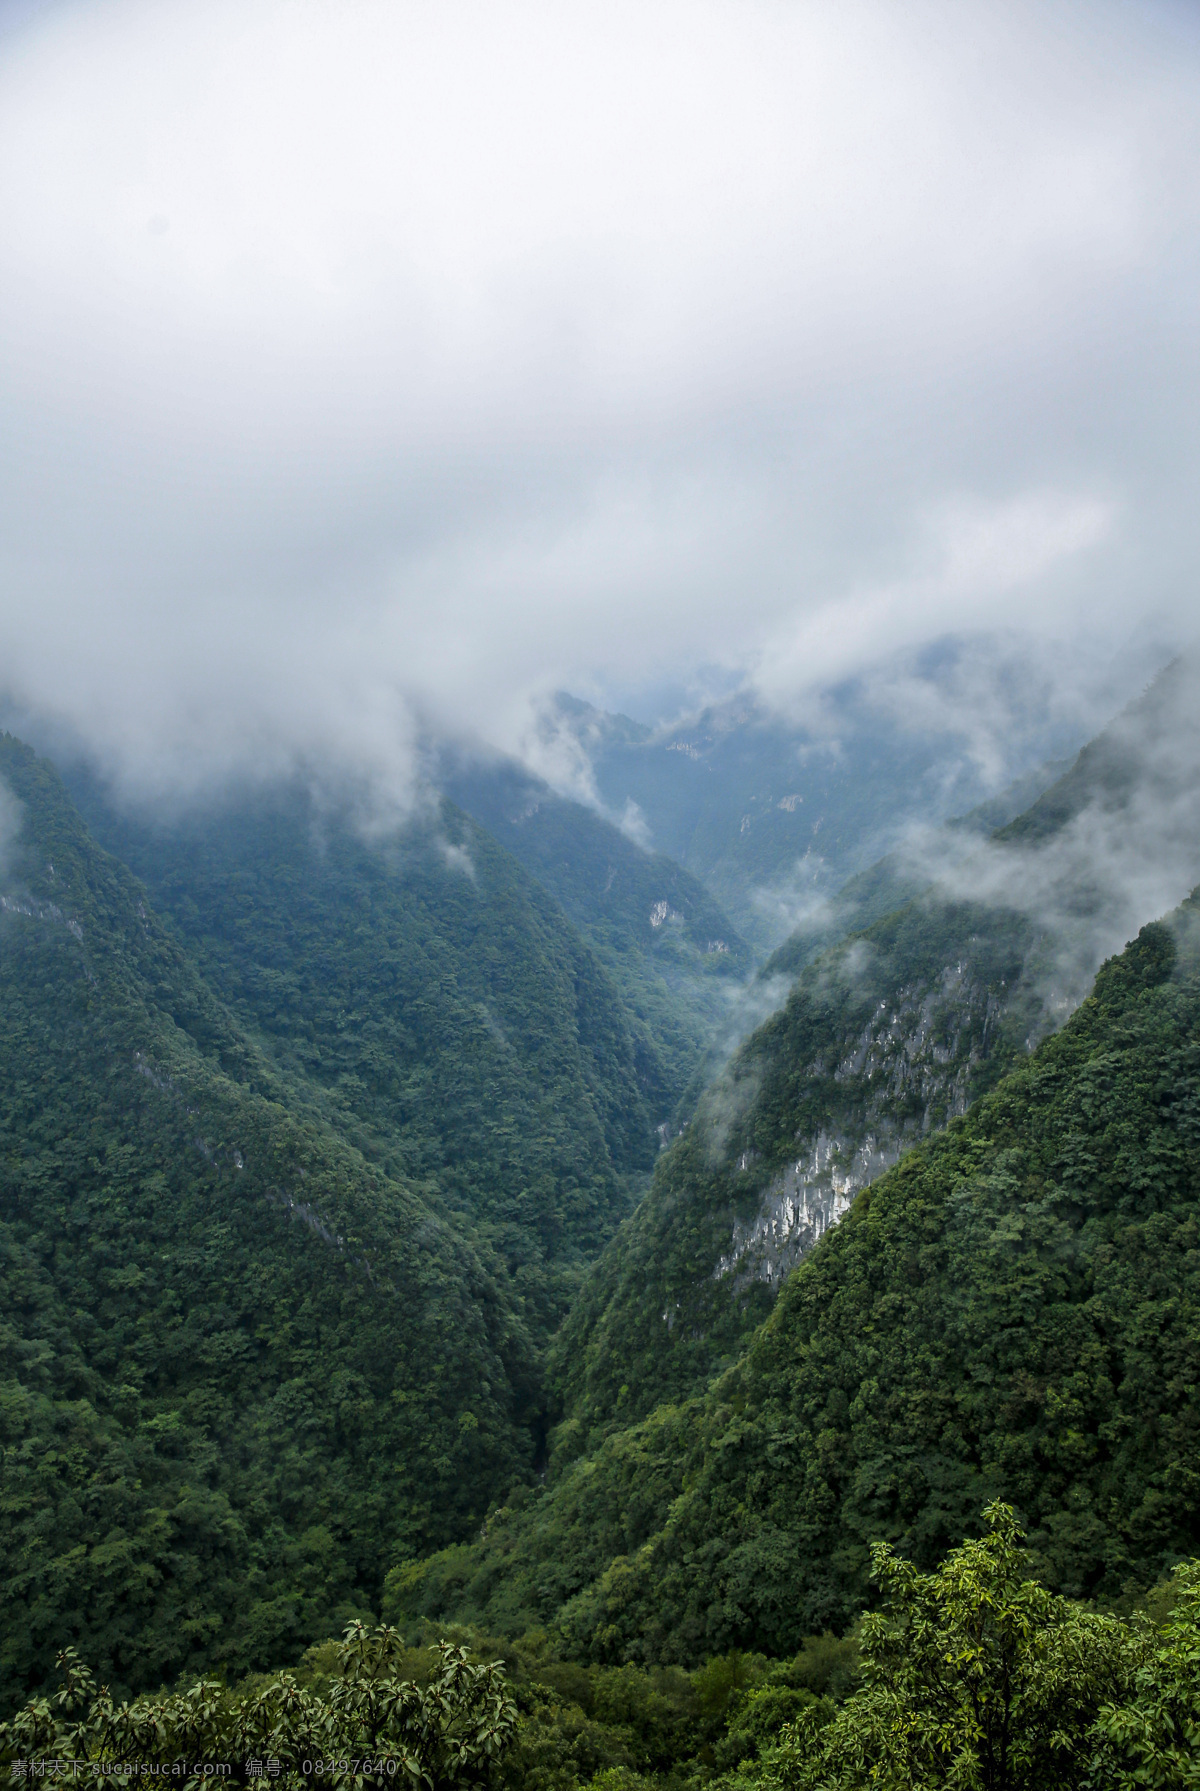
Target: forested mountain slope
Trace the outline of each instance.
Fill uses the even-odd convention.
[[[940,879],[918,897],[805,965],[782,1008],[749,1039],[704,1098],[689,1131],[660,1159],[651,1191],[592,1272],[556,1344],[556,1370],[570,1427],[561,1440],[578,1448],[598,1426],[626,1422],[704,1382],[764,1317],[783,1277],[864,1186],[989,1087],[1078,1003],[1104,954],[1200,878],[1200,743],[1195,735],[1195,671],[1176,665],[1103,734],[1035,806],[1036,826],[1018,820],[964,858],[958,846],[942,860]]]
[[[805,971],[785,1007],[758,1029],[702,1102],[696,1119],[659,1162],[651,1191],[590,1274],[555,1344],[556,1373],[570,1427],[559,1441],[577,1446],[598,1427],[630,1420],[701,1385],[766,1316],[786,1274],[868,1183],[921,1137],[944,1126],[1023,1052],[1028,1028],[1041,1009],[1019,999],[1029,931],[1016,915],[1002,928],[989,910],[941,904],[933,915],[914,904],[830,952]]]
[[[186,1667],[268,1665],[336,1628],[350,1610],[376,1604],[387,1561],[472,1533],[489,1501],[530,1469],[538,1396],[535,1352],[504,1266],[453,1222],[435,1191],[384,1173],[302,1107],[157,919],[142,885],[89,837],[55,772],[9,736],[1,737],[0,778],[16,799],[20,830],[6,852],[0,891],[0,1696],[6,1704],[47,1674],[60,1647],[76,1641],[114,1687],[161,1684]]]
[[[1065,774],[1001,831],[1000,839],[1028,842],[1052,837],[1085,811],[1114,817],[1121,822],[1134,805],[1157,812],[1164,821],[1174,815],[1194,818],[1196,795],[1195,769],[1200,761],[1200,658],[1193,652],[1174,659],[1114,721],[1081,750]]]
[[[1154,1579],[1200,1540],[1200,975],[1200,906],[1194,897],[1166,924],[1153,924],[1098,976],[1094,993],[1063,1028],[971,1110],[877,1181],[795,1269],[745,1355],[704,1394],[659,1410],[490,1518],[483,1538],[390,1576],[392,1611],[479,1616],[504,1633],[548,1623],[575,1652],[598,1659],[690,1660],[739,1645],[784,1655],[808,1632],[847,1624],[868,1598],[868,1543],[885,1538],[922,1566],[934,1563],[994,1496],[1013,1502],[1029,1530],[1035,1565],[1047,1583],[1076,1597],[1111,1597]]]
[[[738,986],[751,970],[751,954],[729,919],[698,879],[663,854],[644,850],[593,810],[561,797],[517,766],[460,766],[451,775],[447,786],[456,801],[480,821],[559,902],[611,974],[633,1019],[645,1063],[658,1066],[659,1082],[644,1086],[656,1125],[669,1122],[714,1045],[725,1033]]]
[[[93,795],[86,811],[99,836],[135,870],[192,950],[206,978],[266,1053],[285,1084],[388,1172],[431,1182],[476,1234],[482,1230],[506,1260],[543,1338],[562,1315],[579,1266],[606,1242],[651,1167],[657,1148],[648,1100],[661,1100],[668,1077],[653,1040],[635,1027],[611,979],[554,901],[480,826],[450,804],[389,840],[367,840],[346,818],[323,811],[308,791],[273,791],[169,823],[116,813]]]

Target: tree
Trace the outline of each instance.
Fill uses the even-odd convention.
[[[943,1786],[958,1791],[1065,1791],[1092,1783],[1093,1727],[1102,1708],[1124,1707],[1141,1669],[1155,1654],[1152,1625],[1087,1612],[1020,1575],[1025,1560],[1013,1511],[998,1502],[985,1510],[986,1535],[960,1544],[932,1574],[921,1573],[882,1543],[873,1547],[873,1577],[884,1587],[885,1608],[862,1622],[860,1688],[824,1725],[819,1711],[807,1711],[783,1730],[765,1779],[777,1791],[910,1791]]]
[[[1137,1669],[1131,1696],[1124,1702],[1104,1705],[1097,1718],[1093,1783],[1119,1791],[1165,1791],[1200,1785],[1200,1563],[1191,1560],[1176,1567],[1171,1588],[1176,1604],[1163,1625],[1162,1644],[1147,1655]]]
[[[71,1649],[59,1657],[64,1683],[53,1699],[33,1699],[8,1723],[0,1725],[0,1762],[53,1762],[99,1784],[122,1766],[229,1766],[222,1785],[274,1784],[290,1787],[405,1785],[412,1791],[446,1791],[484,1781],[513,1738],[517,1716],[501,1664],[471,1665],[463,1648],[444,1643],[439,1646],[439,1669],[425,1686],[398,1677],[405,1646],[396,1629],[351,1623],[337,1652],[338,1673],[326,1695],[314,1695],[285,1671],[248,1693],[231,1693],[217,1680],[201,1680],[185,1691],[116,1704]]]

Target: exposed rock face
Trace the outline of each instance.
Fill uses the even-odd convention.
[[[871,1018],[844,1044],[831,1076],[838,1089],[841,1125],[821,1126],[814,1136],[797,1135],[797,1159],[775,1174],[763,1190],[755,1217],[734,1220],[730,1247],[714,1269],[714,1279],[732,1276],[735,1291],[759,1280],[774,1288],[830,1226],[845,1214],[857,1193],[894,1164],[907,1148],[967,1109],[973,1075],[984,1059],[1004,1005],[1002,997],[973,975],[969,960],[955,960],[934,977],[909,983],[888,1000],[881,1000]],[[829,1080],[830,1063],[818,1060],[807,1066],[806,1077]],[[743,1157],[738,1168],[750,1168],[749,1157]]]
[[[871,1134],[856,1148],[840,1134],[819,1133],[810,1151],[776,1177],[763,1193],[758,1213],[751,1222],[735,1221],[731,1249],[717,1264],[715,1277],[736,1273],[735,1287],[741,1287],[756,1279],[775,1285],[830,1226],[843,1216],[858,1191],[897,1160],[903,1148],[894,1138],[885,1142]]]
[[[866,1097],[868,1126],[895,1104],[910,1112],[916,1100],[924,1109],[917,1133],[929,1131],[933,1108],[943,1108],[942,1122],[965,1110],[972,1072],[987,1054],[989,1039],[1002,1010],[1002,1000],[972,976],[970,964],[960,961],[945,966],[934,981],[907,984],[890,1000],[884,1000],[839,1061],[833,1078]]]
[[[768,1313],[780,1284],[845,1214],[857,1195],[906,1153],[961,1116],[1086,998],[1098,966],[1153,915],[1173,906],[1200,878],[1200,699],[1191,673],[1175,687],[1167,675],[1026,812],[991,836],[988,816],[912,857],[900,853],[862,874],[815,935],[803,930],[765,966],[759,987],[769,999],[789,991],[705,1091],[690,1125],[662,1152],[651,1188],[602,1264],[556,1347],[572,1412],[590,1427],[626,1422],[679,1399],[734,1359]],[[804,833],[812,840],[821,817],[806,795]],[[761,806],[752,813],[756,831],[768,817]]]

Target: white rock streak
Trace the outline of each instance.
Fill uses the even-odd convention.
[[[780,1281],[830,1226],[845,1214],[857,1193],[896,1161],[904,1148],[898,1137],[871,1133],[855,1148],[840,1136],[821,1131],[809,1152],[787,1168],[765,1189],[753,1221],[735,1223],[730,1251],[717,1263],[717,1278],[736,1272],[739,1284],[761,1279],[771,1284]]]

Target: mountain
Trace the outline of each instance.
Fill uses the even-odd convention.
[[[866,693],[851,684],[827,695],[820,726],[807,727],[782,719],[751,698],[738,697],[713,705],[683,723],[655,729],[595,709],[573,697],[560,696],[550,724],[590,766],[596,788],[612,813],[637,815],[654,846],[695,875],[728,912],[740,932],[760,953],[774,950],[802,917],[880,857],[915,824],[937,824],[979,802],[986,795],[982,779],[952,738],[894,720],[873,707]],[[1040,762],[1060,753],[1066,741],[1052,730],[1033,727],[1027,744],[1031,781]],[[1034,783],[1019,806],[1025,807],[1045,784]]]
[[[928,888],[802,964],[785,1004],[745,1043],[669,1150],[654,1136],[704,1033],[743,979],[712,901],[691,877],[556,799],[494,816],[526,862],[450,800],[383,834],[300,786],[260,793],[167,822],[125,815],[77,779],[92,832],[53,769],[9,736],[0,741],[5,830],[0,868],[0,1567],[0,1697],[14,1703],[72,1643],[121,1691],[223,1666],[233,1676],[294,1658],[357,1612],[483,1623],[503,1635],[549,1625],[558,1651],[599,1660],[697,1660],[716,1649],[791,1649],[806,1632],[849,1624],[866,1597],[865,1541],[884,1535],[924,1562],[964,1533],[993,1492],[1022,1507],[1045,1577],[1069,1592],[1110,1598],[1195,1548],[1192,1374],[1200,993],[1195,902],[1092,974],[1199,861],[1195,683],[1186,667],[1166,675],[1020,817],[993,833],[931,834]]]
[[[815,1240],[849,1208],[853,1195],[896,1161],[908,1146],[958,1115],[1014,1061],[1042,1010],[1023,988],[1030,932],[1018,916],[1001,926],[991,912],[978,906],[941,904],[933,913],[916,902],[818,959],[803,973],[784,1008],[758,1029],[703,1100],[691,1125],[659,1163],[652,1189],[589,1276],[555,1343],[555,1364],[567,1426],[560,1447],[685,1395],[728,1361],[767,1314],[785,1276]]]
[[[987,842],[961,837],[929,864],[941,876],[923,894],[805,963],[783,1006],[749,1038],[705,1095],[688,1130],[659,1161],[651,1190],[590,1274],[554,1346],[555,1373],[565,1418],[558,1447],[578,1450],[607,1426],[628,1422],[694,1389],[730,1360],[768,1311],[786,1274],[856,1196],[914,1144],[962,1113],[1078,1004],[1105,954],[1200,878],[1200,755],[1194,670],[1172,667],[1098,739],[1030,810]]]
[[[113,1686],[131,1689],[222,1662],[233,1672],[276,1663],[378,1600],[389,1563],[469,1534],[498,1492],[533,1478],[545,1426],[544,1351],[582,1275],[646,1183],[666,1126],[748,967],[747,950],[698,883],[582,809],[547,797],[540,821],[508,827],[541,879],[449,800],[383,836],[305,787],[273,788],[170,819],[120,810],[79,766],[69,792],[51,766],[7,735],[0,750],[0,792],[21,823],[0,869],[2,1189],[8,1400],[3,1463],[5,1597],[0,1698],[41,1682],[60,1646],[78,1639]]]
[[[557,1324],[582,1264],[601,1248],[643,1185],[657,1151],[649,1102],[662,1102],[667,1075],[653,1043],[631,1018],[609,975],[549,894],[479,825],[449,803],[390,838],[370,841],[343,812],[332,812],[304,788],[277,789],[168,821],[115,811],[95,790],[83,797],[89,822],[99,838],[140,876],[212,987],[270,1062],[284,1086],[384,1170],[436,1187],[440,1199],[503,1258],[539,1337]]]
[[[1094,740],[1086,745],[1063,776],[1002,830],[1000,838],[1028,842],[1052,837],[1084,814],[1123,823],[1131,811],[1142,810],[1161,835],[1190,824],[1196,819],[1196,770],[1200,762],[1200,709],[1196,703],[1200,682],[1200,661],[1194,653],[1175,658],[1125,710]]]
[[[923,896],[929,890],[930,868],[968,862],[979,838],[994,835],[1019,817],[1070,769],[1072,760],[1049,760],[965,814],[951,818],[931,841],[928,830],[918,829],[903,845],[851,878],[825,902],[817,905],[799,928],[770,955],[758,974],[767,983],[782,979],[793,982],[806,965],[826,949]]]
[[[20,823],[0,880],[0,1283],[0,1694],[7,1704],[47,1677],[58,1649],[77,1643],[114,1688],[159,1685],[187,1668],[267,1666],[377,1603],[387,1561],[472,1534],[490,1500],[531,1471],[540,1398],[536,1347],[503,1260],[459,1224],[435,1185],[383,1169],[338,1135],[317,1106],[304,1107],[264,1046],[212,992],[133,874],[92,840],[54,770],[9,736],[1,736],[0,774]],[[452,890],[471,882],[462,870],[443,867]],[[276,995],[287,1040],[287,983]]]
[[[547,785],[515,765],[457,766],[444,784],[457,803],[478,820],[558,902],[609,972],[633,1020],[642,1063],[648,1066],[645,1090],[656,1124],[669,1131],[682,1100],[699,1092],[694,1083],[727,1033],[742,982],[753,968],[750,950],[701,882],[665,855],[645,850],[594,810],[555,794]]]
[[[707,1389],[613,1433],[589,1457],[565,1465],[548,1486],[492,1513],[481,1538],[389,1575],[387,1606],[395,1615],[482,1620],[506,1634],[546,1624],[567,1650],[593,1660],[691,1661],[736,1647],[784,1655],[821,1627],[844,1628],[868,1600],[868,1543],[886,1539],[920,1566],[935,1563],[995,1496],[1013,1503],[1026,1524],[1038,1577],[1073,1597],[1113,1598],[1150,1582],[1199,1545],[1200,1426],[1195,1358],[1200,1312],[1200,901],[1195,896],[1165,924],[1152,924],[1098,975],[1094,991],[1072,1018],[982,1100],[875,1182],[787,1277],[776,1305],[739,1360]]]

